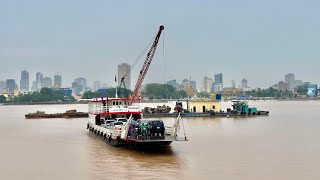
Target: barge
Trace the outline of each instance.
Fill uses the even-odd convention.
[[[68,110],[64,113],[48,114],[45,113],[45,111],[38,111],[34,113],[30,113],[25,115],[25,118],[28,119],[35,119],[52,118],[85,118],[89,117],[89,114],[84,112],[77,112],[77,110]]]
[[[138,106],[130,105],[130,98],[107,98],[96,98],[89,102],[89,119],[87,124],[87,128],[91,134],[93,134],[99,139],[112,146],[119,147],[156,147],[169,145],[174,141],[186,141],[187,139],[184,132],[183,122],[181,116],[178,115],[173,126],[171,127],[165,126],[162,120],[158,119],[143,119],[140,107]],[[180,124],[182,121],[182,129]],[[183,129],[183,137],[181,135]]]
[[[257,108],[253,107],[249,107],[246,101],[233,100],[235,101],[233,101],[232,109],[228,107],[227,111],[213,111],[213,110],[202,112],[189,112],[188,109],[184,109],[183,110],[181,101],[176,103],[175,112],[173,113],[149,113],[146,111],[144,111],[144,117],[152,118],[161,117],[177,117],[180,112],[182,117],[227,117],[231,116],[233,117],[254,116],[267,116],[269,115],[269,111],[265,111],[257,110]]]

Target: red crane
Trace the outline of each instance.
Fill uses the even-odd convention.
[[[132,104],[140,88],[146,74],[152,61],[154,55],[160,38],[161,33],[164,29],[164,27],[165,26],[161,25],[153,43],[148,53],[143,66],[141,70],[140,71],[139,76],[136,83],[134,90],[131,95],[130,97],[131,103]]]

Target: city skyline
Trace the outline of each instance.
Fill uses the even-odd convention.
[[[22,77],[27,76],[29,84],[24,84],[24,86],[30,86],[29,91],[39,91],[43,87],[48,87],[57,86],[62,88],[66,88],[79,89],[75,92],[84,92],[89,90],[96,89],[101,87],[105,88],[119,86],[119,79],[117,76],[117,82],[105,82],[94,80],[89,80],[83,77],[76,77],[70,84],[64,83],[66,85],[59,86],[61,84],[63,77],[61,74],[55,73],[52,78],[47,76],[41,72],[37,72],[34,77],[36,77],[32,80],[33,75],[29,73],[25,68],[24,70],[20,71],[21,74],[20,79],[13,79],[15,81],[21,92],[29,92],[21,88],[21,83]],[[187,81],[193,83],[189,84],[199,92],[203,91],[210,92],[218,92],[222,91],[224,87],[227,88],[232,87],[250,89],[262,88],[260,87],[254,87],[256,88],[249,87],[250,83],[247,78],[243,78],[235,80],[226,83],[223,81],[224,73],[217,73],[213,77],[205,76],[202,80],[199,86],[196,86],[197,82],[192,80],[190,76],[189,79],[184,78],[181,85],[177,84],[178,79],[172,79],[164,83],[169,84],[179,89],[184,89]],[[307,80],[297,80],[294,73],[289,73],[278,79],[275,83],[266,88],[272,87],[277,89],[280,86],[288,86],[287,90],[293,91],[296,86],[303,85],[304,82],[313,83]],[[1,83],[12,79],[8,78],[10,79],[0,79]],[[124,62],[118,65],[123,65],[128,66]],[[81,85],[81,88],[76,86]],[[56,82],[57,84],[54,83],[54,79]],[[20,81],[20,87],[18,84]],[[150,83],[155,83],[154,81]],[[281,89],[286,89],[285,87]],[[204,81],[206,82],[204,85]]]
[[[225,84],[231,84],[231,80],[244,78],[248,79],[251,87],[268,87],[277,82],[279,78],[288,73],[293,72],[302,79],[319,84],[320,73],[318,70],[320,54],[317,49],[320,38],[318,34],[320,26],[317,22],[320,13],[317,9],[320,2],[316,2],[312,5],[300,1],[292,0],[277,1],[271,0],[236,2],[238,1],[205,1],[201,3],[194,1],[188,1],[183,3],[167,1],[156,3],[158,8],[151,8],[155,5],[149,1],[131,2],[126,2],[124,7],[123,2],[105,2],[93,3],[82,1],[73,2],[55,1],[45,3],[31,0],[27,2],[6,1],[0,3],[0,17],[2,24],[0,31],[0,63],[6,66],[0,66],[0,79],[18,78],[17,72],[26,68],[31,75],[40,72],[51,77],[57,72],[63,76],[62,85],[70,84],[75,77],[86,77],[90,82],[97,81],[112,83],[117,71],[117,66],[121,61],[132,65],[132,84],[136,82],[145,54],[135,66],[136,59],[153,38],[161,24],[165,25],[164,33],[146,78],[144,83],[153,82],[164,83],[171,79],[182,80],[190,75],[199,85],[204,75],[213,78],[215,73],[223,72]],[[120,14],[119,9],[128,13]]]

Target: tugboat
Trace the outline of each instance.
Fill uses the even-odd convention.
[[[183,136],[179,137],[180,131],[180,122],[183,122],[180,115],[176,119],[173,127],[166,127],[162,120],[157,119],[151,120],[146,120],[142,119],[142,114],[139,106],[133,105],[135,101],[141,101],[140,97],[136,98],[141,85],[152,61],[161,33],[164,28],[165,27],[161,25],[154,41],[148,53],[143,66],[140,71],[138,79],[133,92],[130,97],[123,97],[119,98],[116,91],[116,98],[110,98],[107,96],[93,99],[89,103],[89,120],[87,125],[87,129],[109,145],[116,146],[156,147],[169,145],[174,141],[187,140],[185,135],[183,125]],[[125,88],[124,80],[125,76],[120,79]]]

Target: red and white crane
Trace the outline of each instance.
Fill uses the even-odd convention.
[[[143,66],[141,70],[140,71],[139,76],[136,83],[134,90],[131,95],[130,98],[131,104],[132,104],[137,95],[142,83],[147,72],[151,63],[157,47],[161,34],[164,29],[164,27],[165,26],[161,25],[153,43],[148,53]]]

